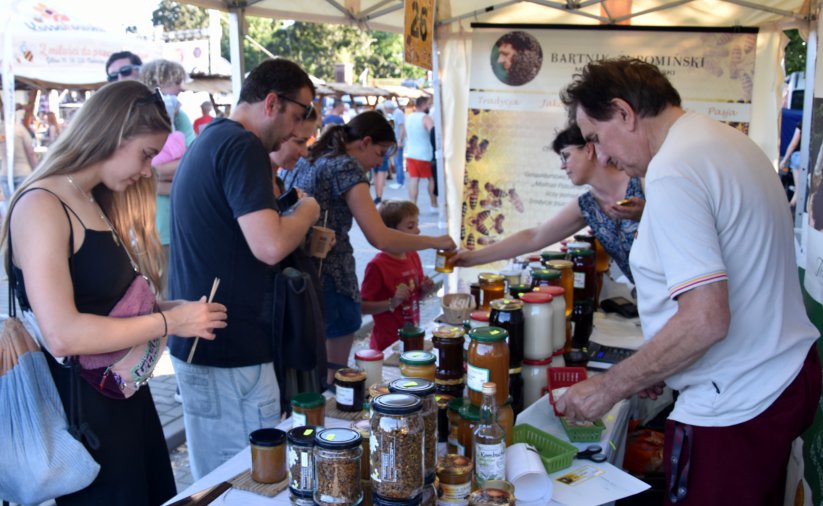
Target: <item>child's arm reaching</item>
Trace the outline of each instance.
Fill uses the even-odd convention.
[[[385,312],[393,312],[400,304],[411,296],[411,292],[409,288],[406,284],[402,283],[397,287],[393,296],[387,300],[379,301],[369,301],[363,300],[361,303],[361,314],[379,314]]]

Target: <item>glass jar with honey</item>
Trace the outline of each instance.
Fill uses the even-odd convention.
[[[398,334],[403,346],[403,352],[406,352],[419,350],[423,350],[423,344],[425,335],[425,331],[419,327],[411,325],[407,325],[398,329]]]
[[[595,262],[594,251],[590,249],[575,249],[569,251],[570,257],[573,264],[574,282],[573,297],[574,305],[583,300],[593,301],[595,297]]]
[[[553,269],[534,269],[531,274],[531,287],[533,290],[537,288],[552,286],[561,286],[561,272]]]
[[[564,293],[566,309],[566,318],[570,317],[573,304],[574,276],[573,263],[568,260],[553,260],[548,263],[549,268],[559,271],[561,274],[561,279],[560,286],[564,289]]]
[[[490,305],[490,301],[505,297],[505,277],[499,274],[489,273],[481,273],[478,278],[480,283],[482,303],[481,309],[485,310],[489,310]]]
[[[469,348],[467,360],[467,384],[470,401],[477,407],[482,403],[482,384],[488,382],[494,382],[498,387],[496,393],[498,405],[502,405],[509,394],[508,390],[509,376],[509,349],[506,341],[508,334],[505,329],[497,327],[481,327],[470,330],[469,334],[471,341]]]

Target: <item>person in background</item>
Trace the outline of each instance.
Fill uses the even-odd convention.
[[[141,58],[135,54],[129,51],[115,52],[109,57],[105,65],[108,83],[121,80],[138,80],[142,64]]]
[[[404,186],[405,181],[404,162],[404,148],[407,137],[405,123],[405,114],[402,108],[397,106],[393,100],[388,100],[386,103],[386,113],[391,115],[394,130],[397,141],[397,149],[393,157],[395,169],[395,182],[389,186],[393,189],[398,189]]]
[[[324,290],[324,309],[329,367],[328,383],[332,384],[335,370],[347,364],[355,332],[361,327],[360,292],[355,269],[355,258],[349,235],[353,220],[357,222],[369,243],[379,250],[395,253],[432,248],[451,250],[456,247],[449,235],[435,236],[417,236],[386,227],[379,215],[370,195],[367,171],[381,164],[386,155],[390,155],[395,147],[394,131],[381,113],[367,110],[344,125],[333,125],[327,128],[309,149],[309,156],[300,160],[294,171],[286,177],[286,188],[297,187],[316,198],[322,210],[320,225],[334,230],[336,242],[318,267]]]
[[[330,113],[323,118],[322,124],[323,130],[329,125],[343,125],[345,122],[343,116],[345,109],[345,103],[337,97],[333,103]]]
[[[639,59],[620,58],[588,63],[560,95],[587,141],[630,176],[645,177],[647,202],[629,258],[637,289],[640,318],[646,343],[632,355],[603,373],[571,386],[557,401],[556,409],[572,420],[595,420],[606,414],[615,403],[636,393],[656,398],[664,382],[680,394],[666,423],[664,458],[668,505],[782,504],[786,485],[786,470],[793,441],[812,423],[821,397],[821,366],[816,343],[820,335],[807,316],[798,278],[791,218],[784,193],[768,158],[749,137],[733,128],[682,107],[680,95],[660,69]]]
[[[106,85],[92,95],[75,116],[71,124],[50,149],[38,169],[15,193],[3,227],[2,244],[12,235],[12,252],[6,252],[6,274],[16,276],[18,301],[25,314],[32,312],[46,359],[66,413],[72,413],[74,404],[82,407],[80,423],[100,441],[95,448],[84,438],[84,444],[101,469],[91,486],[55,500],[60,505],[119,504],[161,504],[175,495],[175,483],[162,428],[148,384],[126,399],[113,399],[100,393],[97,387],[74,376],[80,373],[57,358],[111,352],[142,344],[169,333],[187,338],[215,339],[214,329],[225,328],[226,308],[220,303],[206,303],[201,293],[192,298],[199,302],[162,301],[154,314],[124,318],[107,316],[141,272],[157,287],[162,258],[153,224],[154,191],[150,160],[162,147],[171,126],[161,99],[139,82],[125,81]]]
[[[376,350],[383,350],[398,340],[398,330],[406,325],[418,326],[420,322],[419,306],[421,299],[433,291],[435,285],[429,277],[424,275],[419,255],[414,251],[399,253],[380,252],[367,264],[361,289],[361,313],[374,315],[374,325],[371,332],[369,346]],[[378,209],[379,214],[386,227],[410,234],[419,235],[420,231],[418,224],[419,210],[413,202],[388,200],[383,202]]]
[[[644,206],[644,195],[640,178],[628,176],[611,163],[604,163],[597,155],[594,145],[584,139],[579,127],[571,125],[557,134],[552,145],[554,151],[559,155],[561,162],[560,167],[575,186],[587,185],[590,189],[568,203],[551,218],[534,227],[522,230],[501,241],[479,250],[464,250],[449,259],[450,264],[461,266],[472,266],[510,258],[540,250],[569,237],[588,225],[594,234],[630,281],[634,279],[629,264],[629,256]]]
[[[438,205],[434,192],[434,186],[432,168],[432,161],[434,154],[430,138],[430,133],[434,127],[434,121],[428,113],[431,102],[428,96],[420,96],[415,103],[415,110],[406,120],[406,130],[408,137],[406,145],[406,154],[410,181],[408,191],[410,200],[416,204],[418,195],[419,182],[422,178],[427,181],[427,188],[430,200],[431,209],[437,211]]]
[[[307,117],[295,131],[293,136],[288,140],[282,143],[279,149],[270,153],[269,156],[271,162],[273,182],[273,190],[275,197],[281,196],[285,191],[284,183],[280,176],[284,175],[288,172],[293,170],[300,159],[308,156],[308,148],[309,142],[313,140],[317,134],[318,120],[318,115],[316,109],[312,109],[311,113]]]
[[[196,135],[199,135],[202,128],[209,123],[215,118],[209,114],[213,111],[213,104],[209,101],[204,101],[200,106],[202,115],[194,121],[193,126],[194,131]]]
[[[271,303],[273,267],[298,247],[320,214],[314,198],[302,197],[287,216],[279,215],[272,193],[271,151],[278,151],[312,112],[313,85],[305,71],[292,61],[278,58],[262,62],[249,73],[241,88],[239,100],[230,117],[213,120],[180,161],[171,195],[171,260],[169,291],[173,299],[210,290],[216,277],[221,281],[214,300],[224,301],[230,314],[227,328],[218,330],[218,340],[199,343],[192,355],[192,342],[171,333],[169,347],[183,403],[185,428],[193,477],[199,479],[248,445],[248,433],[259,428],[276,426],[280,421],[279,388],[274,367]]]
[[[779,165],[781,180],[787,193],[790,203],[790,207],[794,208],[797,202],[798,184],[800,181],[800,153],[799,149],[800,145],[802,130],[801,126],[799,122],[795,129],[791,140]]]
[[[14,188],[18,188],[22,183],[32,172],[37,165],[37,157],[34,151],[33,142],[32,138],[27,129],[23,126],[21,122],[15,122],[14,129],[14,146],[13,179]],[[2,167],[2,177],[0,177],[0,181],[5,199],[9,199],[12,194],[6,174],[6,143],[5,131],[0,132],[0,167]]]

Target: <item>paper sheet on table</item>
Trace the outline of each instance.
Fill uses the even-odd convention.
[[[627,319],[617,315],[596,312],[594,318],[594,328],[590,340],[604,345],[638,350],[645,342],[639,322],[638,318]]]
[[[610,502],[639,493],[651,487],[644,482],[608,463],[596,463],[585,460],[575,459],[572,466],[549,475],[553,482],[554,490],[552,500],[568,506],[595,506]],[[568,485],[557,479],[586,467],[595,468],[603,473]],[[581,474],[585,474],[584,470]]]

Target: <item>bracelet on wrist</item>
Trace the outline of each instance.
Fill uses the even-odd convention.
[[[163,321],[164,329],[163,333],[161,337],[167,337],[168,335],[168,327],[167,320],[163,312],[162,311],[158,313],[161,317]]]

